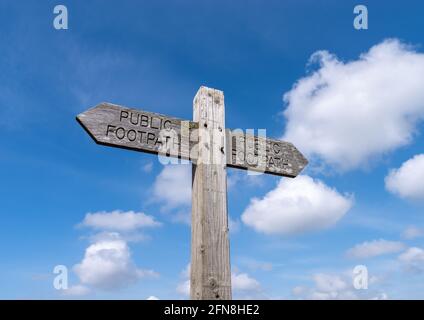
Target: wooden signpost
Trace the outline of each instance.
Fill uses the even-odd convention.
[[[133,109],[109,103],[102,103],[76,116],[77,120],[93,139],[99,144],[150,153],[158,154],[162,151],[174,157],[189,159],[189,152],[190,148],[189,141],[189,131],[197,128],[197,123],[155,113]]]
[[[222,91],[201,86],[194,99],[193,104],[193,121],[183,120],[176,118],[108,103],[102,103],[78,115],[77,120],[93,139],[98,144],[190,160],[193,162],[192,177],[192,230],[191,253],[191,279],[190,283],[191,299],[227,299],[231,299],[231,278],[227,205],[227,189],[226,166],[230,167],[255,171],[293,178],[299,174],[308,162],[293,144],[247,133],[240,130],[230,130],[225,128],[225,113],[224,96]]]
[[[228,153],[227,154],[227,166],[242,169],[255,171],[294,178],[301,172],[308,162],[304,157],[297,149],[294,145],[288,142],[276,140],[244,133],[240,130],[231,131],[227,129],[226,140]]]

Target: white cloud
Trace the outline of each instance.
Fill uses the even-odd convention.
[[[358,259],[375,257],[381,255],[395,253],[403,250],[406,247],[403,243],[395,241],[389,241],[382,239],[374,240],[369,242],[365,242],[357,245],[347,251],[347,256]]]
[[[420,272],[424,271],[424,250],[420,248],[416,247],[411,247],[405,252],[401,254],[398,258],[404,265],[408,271],[416,272]]]
[[[132,284],[141,278],[152,276],[157,276],[156,272],[149,270],[141,270],[136,267],[131,258],[131,254],[126,242],[115,233],[111,233],[109,238],[105,237],[92,244],[87,248],[82,262],[74,266],[74,270],[82,284],[105,290],[110,290],[122,288]]]
[[[353,275],[351,271],[338,274],[336,273],[331,274],[325,273],[317,273],[312,276],[312,279],[314,284],[312,287],[304,286],[297,286],[292,289],[293,296],[299,299],[318,300],[347,300],[370,299],[387,299],[388,297],[385,292],[379,292],[373,289],[363,290],[356,290],[353,285]]]
[[[311,62],[319,62],[319,69],[298,81],[294,87],[284,97],[287,107],[284,113],[287,121],[284,139],[292,142],[303,152],[310,156],[315,156],[340,170],[349,170],[365,165],[372,159],[412,142],[417,129],[417,123],[424,118],[424,91],[422,85],[424,81],[424,54],[418,52],[396,40],[385,40],[360,56],[358,60],[343,63],[335,56],[326,51],[316,52],[311,58]]]
[[[301,175],[294,179],[281,179],[279,183],[275,189],[269,192],[261,199],[256,198],[252,199],[249,205],[242,214],[242,222],[260,232],[268,234],[294,234],[312,230],[324,229],[333,225],[346,214],[353,204],[352,196],[342,195],[335,190],[330,188],[320,181],[315,180],[308,176]]]
[[[419,200],[424,200],[424,154],[420,154],[415,156],[402,164],[400,168],[391,170],[387,177],[385,179],[386,189],[391,192],[403,198]]]
[[[321,274],[315,274],[313,277],[316,287],[319,291],[326,292],[326,293],[331,292],[344,290],[348,288],[348,285],[345,280],[342,279],[341,276],[337,275],[332,275],[320,273]]]
[[[143,213],[138,213],[133,211],[123,212],[119,210],[116,210],[111,212],[107,212],[103,211],[94,213],[88,213],[81,224],[82,226],[91,227],[95,229],[104,230],[128,231],[132,231],[141,228],[151,227],[155,227],[160,226],[160,223],[155,220],[154,217],[147,215]]]
[[[190,296],[190,281],[191,280],[187,279],[180,283],[179,283],[176,289],[177,293],[181,294],[182,295],[187,297]]]
[[[232,287],[234,291],[256,291],[260,290],[261,286],[257,280],[251,277],[246,273],[232,273]]]
[[[404,238],[409,240],[414,239],[419,237],[424,236],[424,230],[416,227],[414,226],[409,226],[403,231],[401,236]]]
[[[344,275],[333,274],[317,273],[312,276],[312,279],[315,285],[311,288],[302,286],[297,286],[292,289],[292,294],[297,298],[312,300],[335,300],[339,299],[346,300],[355,300],[359,298],[355,292],[353,286],[349,283],[349,279]]]
[[[81,285],[74,285],[76,286],[72,286],[65,290],[60,291],[63,295],[70,296],[81,296],[86,295],[90,293],[90,289],[88,287]]]
[[[146,298],[146,300],[158,300],[160,299],[155,296],[148,296],[150,297]]]
[[[153,194],[156,201],[162,203],[162,209],[167,210],[174,209],[182,206],[185,207],[191,205],[191,173],[192,165],[179,164],[177,165],[166,165],[161,172],[156,178],[153,189]]]

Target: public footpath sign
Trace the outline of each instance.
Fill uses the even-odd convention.
[[[188,160],[193,162],[192,205],[191,274],[190,279],[191,300],[212,300],[231,299],[231,278],[227,205],[227,184],[226,167],[242,169],[294,178],[304,169],[308,162],[292,143],[267,138],[264,130],[258,130],[259,134],[255,135],[253,130],[225,129],[225,114],[224,95],[222,91],[201,86],[193,100],[193,120],[184,120],[169,116],[108,103],[102,103],[78,115],[77,120],[97,144],[155,154],[166,157]]]

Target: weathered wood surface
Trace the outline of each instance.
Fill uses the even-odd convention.
[[[139,151],[165,155],[192,160],[195,164],[198,156],[198,122],[188,121],[155,113],[125,107],[108,103],[102,103],[76,116],[77,120],[89,134],[98,144],[129,149]],[[227,130],[216,128],[209,128],[203,133],[209,135],[209,140],[215,135],[225,135],[227,154],[225,159],[227,166],[242,169],[257,171],[287,177],[296,177],[308,163],[306,159],[293,144],[286,142],[252,135],[244,133],[240,130]],[[221,150],[215,150],[208,159],[202,157],[204,162],[214,163],[219,160],[222,154]]]
[[[191,298],[196,300],[203,299],[232,299],[227,204],[227,189],[226,166],[257,171],[287,177],[296,177],[308,163],[304,156],[290,143],[258,136],[238,130],[226,130],[224,96],[222,91],[201,87],[193,100],[193,122],[176,118],[108,103],[102,103],[78,115],[77,120],[88,133],[98,144],[193,160],[192,191],[192,235],[191,258]]]
[[[253,135],[244,133],[240,130],[226,130],[227,156],[226,160],[227,166],[242,169],[250,170],[294,178],[303,170],[308,163],[307,159],[301,154],[295,146],[291,143]]]
[[[225,151],[225,115],[224,96],[222,91],[201,87],[194,98],[193,107],[193,119],[199,123],[199,152],[197,163],[193,164],[192,189],[192,235],[191,258],[191,299],[196,300],[211,299],[215,300],[224,299],[231,299],[231,280],[227,207],[227,188],[225,164],[226,160]]]
[[[93,139],[99,144],[116,147],[157,154],[159,153],[179,158],[190,159],[190,151],[194,142],[190,142],[190,129],[195,129],[198,125],[193,122],[150,112],[129,108],[123,106],[107,103],[102,103],[78,115],[77,120]]]

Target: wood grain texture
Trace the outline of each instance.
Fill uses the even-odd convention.
[[[198,144],[198,121],[189,121],[159,114],[108,103],[102,103],[76,116],[77,120],[88,133],[98,144],[144,152],[166,155],[191,160],[196,163],[200,148]],[[308,162],[292,143],[271,139],[265,139],[244,133],[238,130],[227,130],[222,126],[217,128],[209,127],[206,131],[211,137],[215,135],[227,143],[225,147],[228,151],[224,160],[227,166],[235,168],[252,170],[287,177],[295,177],[301,172]],[[210,153],[209,162],[221,164],[221,152]],[[205,156],[201,159],[206,162]]]
[[[230,167],[260,172],[293,178],[297,176],[306,166],[308,163],[307,159],[303,156],[293,144],[288,142],[272,139],[264,137],[260,137],[244,133],[240,130],[232,131],[228,129],[226,131],[227,155],[226,164]]]
[[[102,103],[78,115],[77,120],[87,132],[98,144],[157,154],[161,152],[179,158],[190,159],[190,151],[195,143],[190,141],[189,131],[198,128],[196,123],[160,114],[126,107],[109,103]],[[195,138],[190,140],[197,140],[196,136]]]
[[[225,117],[224,96],[222,91],[201,87],[194,98],[193,109],[193,120],[199,123],[198,145],[199,151],[197,163],[193,164],[192,189],[192,235],[191,258],[191,299],[198,300],[213,299],[211,300],[231,299],[231,279],[227,206],[227,193],[225,143]],[[209,159],[215,159],[212,163]]]

